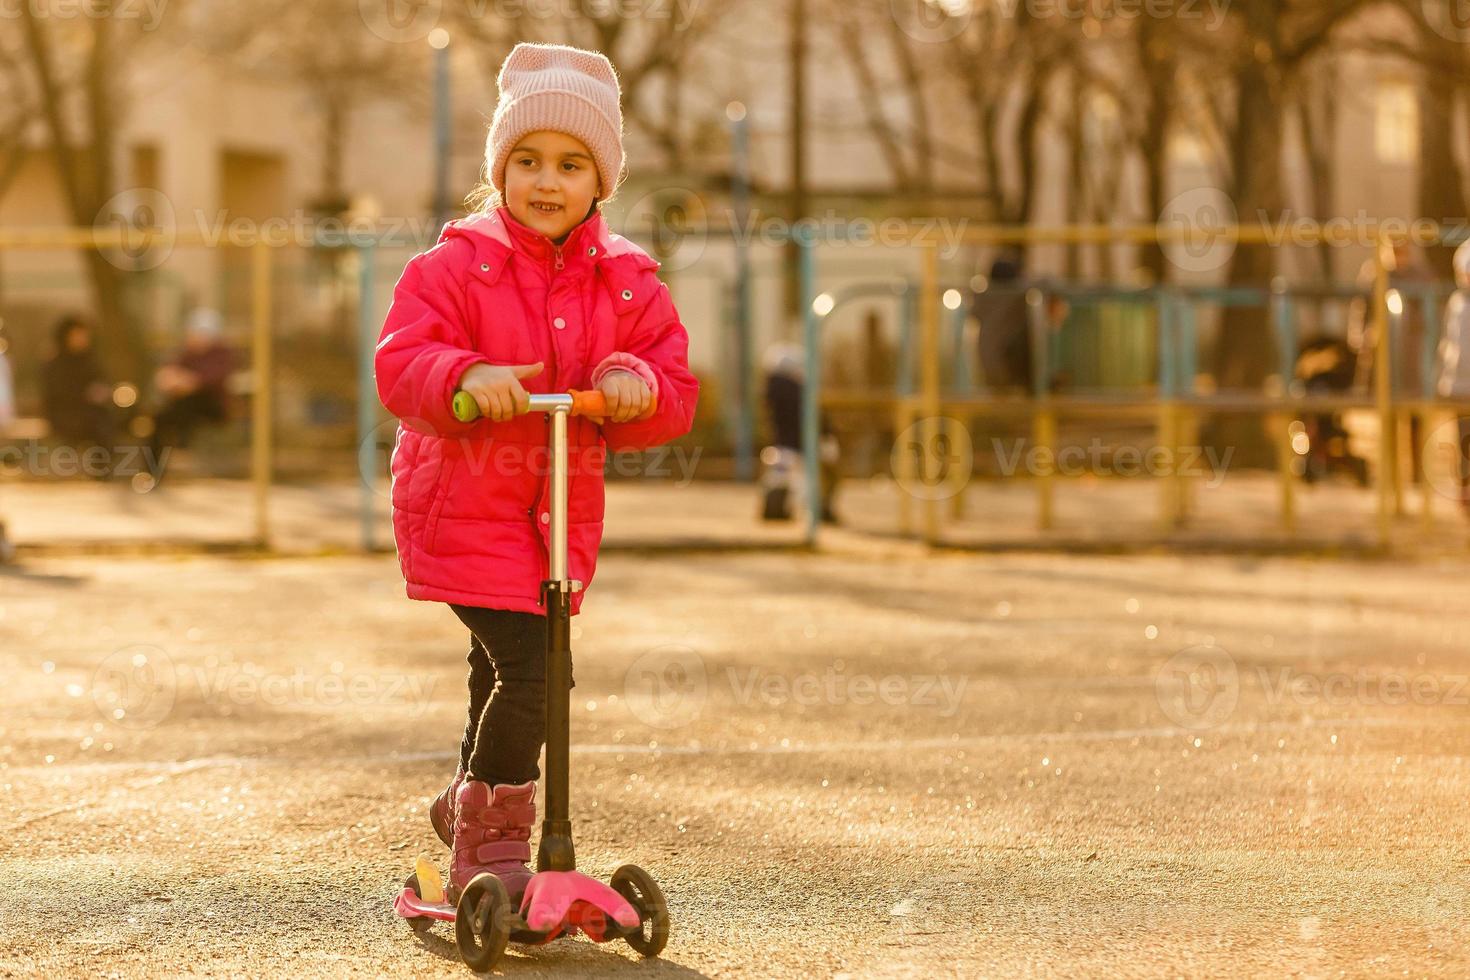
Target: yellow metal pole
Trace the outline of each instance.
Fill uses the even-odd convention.
[[[1044,398],[1034,418],[1033,427],[1033,438],[1038,448],[1046,451],[1040,455],[1049,462],[1039,473],[1035,474],[1038,496],[1038,530],[1049,531],[1054,527],[1054,489],[1057,434],[1056,414]]]
[[[1375,267],[1373,319],[1375,340],[1375,395],[1380,428],[1378,472],[1378,498],[1377,519],[1380,544],[1387,549],[1391,540],[1391,523],[1396,467],[1393,449],[1394,427],[1391,399],[1390,372],[1391,345],[1388,336],[1387,294],[1389,285],[1388,256],[1391,244],[1386,238],[1376,238],[1374,251]]]
[[[1156,442],[1167,460],[1169,469],[1160,483],[1160,528],[1167,534],[1180,524],[1177,477],[1179,469],[1177,459],[1178,446],[1180,441],[1177,426],[1178,420],[1170,401],[1166,397],[1160,404],[1157,419],[1157,433]]]
[[[908,445],[899,445],[896,460],[896,479],[898,486],[898,517],[899,533],[904,536],[912,536],[914,527],[912,498],[907,489],[914,486],[915,470],[915,458]],[[894,427],[895,439],[902,440],[914,421],[915,412],[912,399],[900,397],[894,403]]]
[[[1288,536],[1295,536],[1297,529],[1295,502],[1295,476],[1293,468],[1295,453],[1291,443],[1291,435],[1287,416],[1280,413],[1269,413],[1267,418],[1276,450],[1281,498],[1281,523],[1283,532]]]
[[[252,315],[254,356],[252,414],[252,479],[253,483],[256,538],[260,548],[270,548],[269,494],[271,482],[272,436],[272,337],[271,252],[268,243],[260,242],[252,247]]]
[[[963,520],[965,515],[965,500],[968,484],[968,480],[956,490],[953,496],[949,498],[950,505],[950,520],[957,523]],[[956,421],[963,420],[964,429],[968,436],[973,436],[975,418],[972,412],[958,412]]]
[[[1403,449],[1409,440],[1405,425],[1405,415],[1391,402],[1392,439],[1390,443],[1393,461],[1393,512],[1395,517],[1403,517],[1407,512],[1405,504],[1405,470]]]
[[[939,288],[939,257],[937,243],[924,247],[920,305],[920,390],[922,418],[923,465],[923,482],[926,489],[935,490],[938,482],[939,462],[936,454],[940,445],[941,405],[939,352],[940,303]],[[926,493],[923,505],[923,538],[928,543],[936,543],[940,534],[940,502],[934,493]]]
[[[1434,495],[1429,469],[1432,464],[1433,447],[1423,444],[1413,447],[1420,461],[1421,514],[1423,529],[1426,533],[1431,531],[1434,523],[1432,502]],[[1425,408],[1419,415],[1421,419],[1420,432],[1421,441],[1435,431],[1434,425],[1437,413]]]

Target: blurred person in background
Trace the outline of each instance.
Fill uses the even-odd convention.
[[[171,447],[186,448],[200,424],[219,424],[228,418],[229,396],[229,380],[235,368],[236,354],[223,338],[222,316],[215,310],[201,307],[192,311],[187,318],[184,345],[172,361],[158,370],[155,377],[155,388],[162,398],[162,405],[156,417],[150,444],[155,464],[161,466],[164,451]]]
[[[979,324],[978,355],[980,374],[989,390],[996,393],[1030,394],[1033,384],[1033,359],[1026,291],[1018,256],[1007,252],[994,259],[985,287],[975,294],[972,312]]]
[[[777,343],[768,348],[765,355],[765,402],[773,436],[772,444],[761,451],[761,458],[765,468],[761,482],[763,493],[762,519],[767,520],[791,519],[793,499],[803,509],[802,404],[805,370],[804,354],[801,347],[786,343]],[[837,524],[833,503],[839,472],[840,447],[825,412],[819,415],[819,451],[821,494],[821,520]]]
[[[1458,246],[1454,256],[1453,265],[1457,288],[1446,303],[1442,335],[1437,354],[1436,392],[1440,397],[1454,399],[1470,399],[1470,322],[1470,241]],[[1456,459],[1460,503],[1470,517],[1470,417],[1461,414],[1457,421],[1456,441],[1458,450]]]
[[[54,352],[43,368],[43,410],[53,437],[83,452],[90,447],[99,446],[111,450],[115,429],[112,407],[112,386],[106,381],[94,351],[91,326],[80,315],[66,313],[57,322],[54,329]],[[96,474],[105,479],[107,472]]]

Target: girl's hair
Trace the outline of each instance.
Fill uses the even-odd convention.
[[[502,195],[494,187],[490,180],[488,169],[488,163],[482,165],[480,177],[478,182],[465,198],[466,213],[471,214],[492,211],[503,203]]]

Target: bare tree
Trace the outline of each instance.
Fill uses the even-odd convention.
[[[1311,211],[1320,221],[1330,218],[1336,211],[1337,171],[1335,145],[1337,133],[1337,109],[1340,78],[1331,52],[1325,52],[1304,71],[1303,83],[1292,101],[1291,107],[1298,118],[1304,154],[1309,170]],[[1324,283],[1334,279],[1332,244],[1324,240],[1316,248],[1320,277]]]
[[[362,20],[356,0],[316,0],[308,5],[291,0],[259,0],[247,7],[211,9],[206,25],[196,37],[211,53],[236,69],[257,77],[285,80],[301,87],[315,110],[320,128],[320,169],[314,207],[325,214],[341,213],[349,206],[343,168],[353,114],[366,104],[387,100],[426,103],[429,46],[422,42],[407,44],[386,40],[370,31]]]
[[[1394,55],[1419,69],[1420,110],[1419,215],[1441,221],[1460,221],[1467,217],[1466,176],[1455,147],[1457,107],[1461,106],[1470,88],[1470,57],[1460,30],[1451,18],[1452,4],[1415,0],[1395,0],[1397,6],[1413,26],[1412,44],[1393,37],[1370,38],[1359,46],[1366,50]],[[1438,246],[1427,249],[1429,262],[1440,276],[1451,279],[1453,246]]]
[[[24,39],[17,34],[0,35],[0,200],[4,196],[25,162],[27,150],[25,139],[31,121],[39,115],[39,107],[36,103],[34,87],[29,81],[25,67]]]
[[[18,6],[24,38],[19,47],[50,144],[51,156],[72,224],[92,228],[117,190],[113,162],[116,156],[118,125],[126,102],[122,97],[122,67],[141,36],[133,21],[115,18],[112,0],[98,0],[89,9],[89,16],[79,22],[40,18],[30,3]],[[98,249],[85,249],[82,255],[92,292],[99,328],[99,345],[105,355],[120,357],[134,378],[145,374],[146,362],[141,333],[125,310],[122,269]]]
[[[663,151],[666,170],[684,170],[695,128],[686,121],[683,106],[688,87],[697,81],[689,67],[699,48],[731,8],[727,5],[706,3],[691,7],[685,16],[670,11],[668,16],[620,17],[617,5],[579,4],[565,16],[553,20],[523,12],[487,18],[472,5],[456,10],[453,32],[476,47],[487,81],[493,85],[499,67],[514,44],[523,41],[570,44],[603,52],[617,68],[622,90],[625,125],[640,131]]]
[[[1278,220],[1286,203],[1282,163],[1286,114],[1302,82],[1303,65],[1332,41],[1338,29],[1352,16],[1385,0],[1239,0],[1228,8],[1228,20],[1215,40],[1217,55],[1205,69],[1228,81],[1229,104],[1214,102],[1213,113],[1227,149],[1219,161],[1223,185],[1234,204],[1239,222],[1248,226]],[[1266,308],[1234,306],[1225,309],[1213,359],[1213,376],[1221,389],[1256,390],[1277,367]],[[1271,444],[1256,421],[1244,416],[1221,416],[1214,424],[1214,442],[1235,447],[1236,459],[1245,465],[1267,465],[1273,460]],[[1241,243],[1234,251],[1226,277],[1230,286],[1259,288],[1269,284],[1276,272],[1277,252],[1265,244]]]

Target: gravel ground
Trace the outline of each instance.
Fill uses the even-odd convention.
[[[1470,653],[1463,559],[1413,565],[1281,558],[929,554],[848,546],[822,554],[605,555],[575,634],[572,803],[581,866],[600,875],[633,860],[659,878],[673,908],[673,936],[663,959],[643,962],[626,945],[575,940],[508,952],[497,970],[507,976],[587,976],[1464,975],[1470,972],[1470,830],[1462,811],[1470,788]],[[464,975],[446,926],[418,939],[388,908],[415,855],[447,856],[426,821],[426,805],[451,773],[464,710],[465,633],[445,607],[403,599],[395,561],[384,556],[288,559],[35,557],[0,573],[0,857],[9,886],[0,897],[0,972],[22,975]]]

